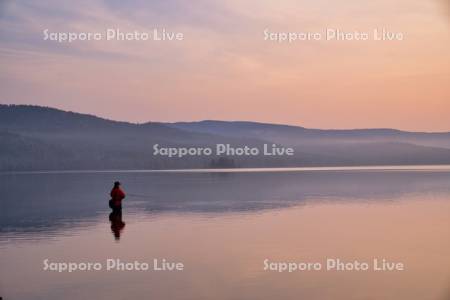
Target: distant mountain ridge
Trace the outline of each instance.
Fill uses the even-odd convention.
[[[312,129],[296,126],[240,121],[233,122],[208,120],[197,122],[184,122],[170,123],[152,122],[137,124],[104,119],[91,115],[65,111],[47,107],[27,105],[0,105],[0,171],[51,170],[86,169],[168,169],[224,167],[289,167],[312,166],[375,165],[433,164],[450,164],[450,133],[434,133],[408,132],[392,129],[368,129],[334,130]],[[228,143],[234,146],[262,147],[264,143],[272,143],[295,148],[295,155],[290,157],[210,157],[170,158],[152,155],[154,143],[169,147],[211,147],[219,143]]]
[[[296,126],[238,121],[234,122],[207,120],[198,122],[186,122],[168,123],[171,127],[185,130],[230,136],[241,136],[261,138],[265,137],[281,143],[289,143],[297,145],[303,142],[316,143],[343,141],[352,142],[356,141],[379,142],[396,142],[411,143],[419,145],[450,148],[450,132],[427,133],[425,132],[410,132],[393,129],[382,128],[368,129],[310,129]]]

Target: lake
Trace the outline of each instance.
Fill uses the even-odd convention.
[[[0,174],[1,209],[0,214],[0,296],[4,299],[305,299],[418,299],[450,299],[450,166],[425,167],[323,168],[260,170],[209,170],[191,171],[45,172]],[[127,196],[123,203],[122,215],[110,215],[108,204],[110,187],[115,180],[121,181]],[[107,269],[107,260],[133,264],[133,270]],[[182,270],[154,270],[155,259],[159,268],[183,264]],[[47,268],[49,263],[60,268],[72,263],[74,271]],[[80,270],[88,263],[97,263],[98,270]],[[151,270],[135,270],[135,261],[143,267],[147,262]],[[320,269],[300,270],[308,265],[320,265]],[[357,264],[367,264],[368,270],[355,270]],[[402,266],[401,270],[389,270],[398,264]],[[288,265],[292,270],[281,270]]]

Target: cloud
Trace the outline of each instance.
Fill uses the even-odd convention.
[[[25,0],[0,2],[0,51],[1,77],[9,79],[0,82],[3,99],[51,105],[61,103],[58,107],[103,114],[120,119],[127,106],[127,117],[132,120],[149,120],[149,116],[143,107],[162,120],[175,120],[179,117],[194,118],[205,112],[218,113],[207,117],[223,118],[254,113],[268,119],[274,113],[295,123],[295,119],[313,120],[318,111],[327,110],[332,121],[343,107],[361,108],[359,112],[364,113],[364,103],[372,101],[397,101],[396,97],[408,97],[408,82],[400,82],[399,88],[394,87],[401,79],[425,74],[424,80],[431,80],[435,74],[448,72],[448,47],[448,28],[443,26],[442,17],[436,10],[437,3],[419,0],[385,0],[366,2],[355,0],[332,2],[325,0],[286,0],[275,2],[271,0],[198,0],[194,1],[174,0],[87,1]],[[272,31],[311,31],[322,30],[327,27],[336,27],[346,30],[371,30],[376,26],[406,32],[407,38],[403,43],[311,42],[288,44],[269,43],[263,40],[263,30],[267,28]],[[185,40],[179,43],[127,42],[98,41],[63,44],[43,40],[42,30],[47,28],[52,31],[96,32],[110,28],[145,31],[162,27],[185,34]],[[443,99],[446,87],[434,86],[439,80],[428,87]],[[387,89],[370,90],[372,84],[382,87],[388,80],[393,84]],[[309,123],[304,125],[321,127],[325,125]],[[417,79],[412,86],[420,87]],[[367,96],[369,90],[376,96]],[[102,113],[106,106],[109,112]],[[183,108],[175,111],[172,107]]]

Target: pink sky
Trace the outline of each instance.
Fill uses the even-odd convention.
[[[314,128],[358,128],[385,127],[421,131],[450,131],[450,44],[448,7],[444,1],[400,0],[362,1],[350,0],[333,3],[324,0],[312,1],[228,1],[222,0],[185,2],[173,0],[147,2],[135,0],[126,4],[97,1],[84,1],[62,4],[58,1],[26,2],[5,4],[0,15],[0,66],[1,88],[0,103],[18,103],[43,105],[93,114],[109,118],[136,122],[153,121],[183,121],[209,119],[258,121],[291,124]],[[185,40],[173,42],[137,41],[95,41],[60,44],[53,41],[43,41],[43,30],[58,31],[94,32],[112,28],[147,31],[161,27],[184,33]],[[263,31],[321,32],[328,28],[368,32],[382,27],[405,34],[403,41],[305,41],[290,43],[279,43],[264,40]]]

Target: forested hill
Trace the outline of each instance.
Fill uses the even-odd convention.
[[[209,121],[182,123],[159,123],[153,122],[138,124],[108,120],[91,115],[69,112],[47,107],[20,105],[0,105],[0,171],[106,169],[163,169],[229,167],[288,167],[311,166],[364,165],[444,164],[450,164],[450,133],[417,133],[400,131],[391,129],[323,130],[284,125],[243,122]],[[295,155],[291,157],[237,157],[193,156],[181,158],[170,158],[153,155],[153,145],[158,144],[170,147],[212,147],[216,144],[227,144],[239,147],[247,146],[260,147],[265,143],[275,143],[279,145],[290,146],[295,149]]]

